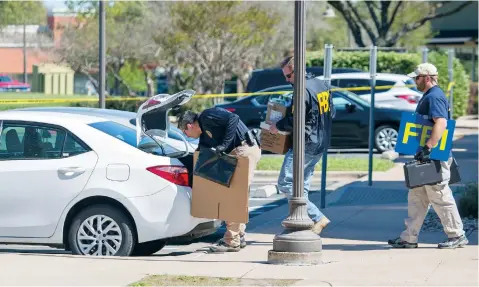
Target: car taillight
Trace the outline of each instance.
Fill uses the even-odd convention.
[[[173,183],[182,186],[189,186],[189,180],[188,171],[185,167],[181,166],[156,166],[152,167],[148,167],[147,170]]]
[[[235,109],[233,108],[225,108],[226,110],[231,112],[235,112]]]
[[[407,95],[400,95],[395,97],[400,98],[406,100],[410,103],[414,104],[417,103],[417,100],[415,96]]]

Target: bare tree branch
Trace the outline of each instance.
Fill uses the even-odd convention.
[[[436,19],[448,16],[453,14],[456,13],[472,3],[473,2],[465,2],[460,5],[454,9],[449,11],[437,14],[435,12],[430,12],[430,14],[416,22],[411,24],[405,24],[402,29],[402,30],[395,34],[388,42],[390,43],[394,43],[400,38],[406,34],[419,28],[426,24],[429,20]]]
[[[381,25],[378,18],[376,14],[375,8],[372,6],[374,6],[373,1],[365,1],[365,3],[370,14],[374,22],[378,33],[380,33],[381,29]]]

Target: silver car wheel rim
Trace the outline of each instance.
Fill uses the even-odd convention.
[[[82,222],[77,233],[77,243],[81,253],[85,255],[102,256],[112,256],[116,254],[122,245],[122,233],[118,223],[108,216],[102,215],[95,215],[88,218]]]
[[[398,135],[397,131],[392,128],[385,128],[380,130],[376,138],[376,142],[379,148],[384,151],[391,150],[395,148],[397,141]]]

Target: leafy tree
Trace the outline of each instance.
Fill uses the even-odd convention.
[[[0,26],[8,25],[31,24],[41,24],[45,23],[47,13],[45,7],[41,1],[0,1]]]
[[[277,15],[272,15],[257,5],[233,1],[226,2],[176,2],[169,6],[169,13],[172,23],[157,35],[156,40],[162,47],[162,55],[168,56],[170,61],[182,58],[186,67],[192,67],[196,78],[196,84],[201,92],[212,93],[223,93],[225,80],[238,72],[245,63],[252,63],[258,55],[264,54],[261,48],[266,37],[275,33],[275,26],[280,20]]]
[[[430,1],[426,2],[420,1],[355,1],[345,0],[341,1],[329,1],[327,2],[340,13],[347,23],[352,32],[354,38],[357,45],[361,47],[366,47],[366,36],[370,42],[377,46],[388,47],[393,47],[405,37],[413,32],[416,33],[433,19],[435,19],[451,15],[463,9],[472,3],[471,1],[465,1],[459,5],[445,12],[439,12],[437,9],[452,1]]]
[[[114,89],[118,94],[120,84],[124,87],[130,95],[135,95],[134,91],[121,75],[122,68],[128,63],[142,67],[155,61],[155,55],[158,49],[152,35],[154,31],[151,20],[156,16],[149,9],[147,2],[116,2],[112,5],[105,5],[106,19],[106,70],[115,78]],[[92,75],[98,70],[99,62],[99,41],[98,36],[99,26],[98,1],[70,1],[67,6],[78,13],[78,24],[67,27],[63,34],[60,46],[54,49],[53,53],[58,56],[58,61],[68,63],[76,71],[87,75],[93,83],[97,82]],[[144,75],[145,86],[150,96],[153,92],[153,87],[150,68],[144,68]]]

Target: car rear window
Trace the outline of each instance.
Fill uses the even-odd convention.
[[[136,131],[132,129],[115,122],[111,121],[104,121],[102,122],[95,122],[88,125],[92,127],[107,134],[120,140],[136,148],[137,147],[136,138]]]
[[[145,152],[159,155],[168,156],[179,152],[180,150],[174,147],[170,144],[166,142],[159,143],[154,140],[148,136],[145,135],[141,137],[139,146],[137,143],[136,134],[136,130],[134,129],[112,121],[105,121],[88,124],[92,127],[111,136],[128,144],[129,145]],[[165,141],[169,141],[166,138]]]

